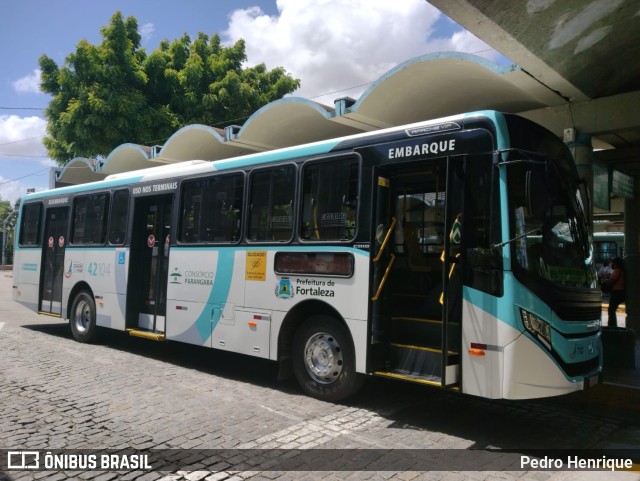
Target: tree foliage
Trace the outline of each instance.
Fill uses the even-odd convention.
[[[0,196],[0,225],[1,227],[2,223],[7,216],[13,211],[13,207],[9,201],[3,200],[2,200]]]
[[[41,90],[54,96],[46,111],[48,136],[43,140],[50,157],[62,164],[76,156],[92,157],[105,156],[120,144],[128,142],[150,145],[160,143],[182,126],[197,123],[219,126],[239,122],[264,105],[296,90],[301,83],[280,67],[268,70],[264,64],[244,69],[242,63],[246,60],[245,45],[243,39],[228,47],[222,44],[219,36],[200,33],[194,41],[186,34],[172,42],[165,40],[149,56],[140,45],[141,38],[135,17],[124,19],[119,11],[111,19],[110,24],[101,30],[102,42],[96,46],[84,40],[79,42],[74,53],[69,55],[61,67],[46,55],[40,57],[41,77]]]
[[[12,213],[14,209],[10,202],[0,198],[0,242],[3,238],[3,234],[7,236],[7,240],[5,245],[6,249],[4,253],[5,255],[5,259],[9,264],[12,262],[13,254],[13,242],[15,227],[16,215],[12,216],[6,226],[7,228],[6,232],[3,232],[5,219]]]

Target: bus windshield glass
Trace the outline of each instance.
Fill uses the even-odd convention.
[[[563,158],[558,162],[534,156],[528,153],[517,152],[522,160],[510,160],[508,164],[508,183],[510,191],[510,220],[512,228],[512,251],[516,266],[529,275],[561,287],[594,288],[597,279],[593,257],[592,244],[586,220],[584,203],[577,177],[568,165],[564,165],[568,160]],[[511,159],[516,152],[512,152]]]

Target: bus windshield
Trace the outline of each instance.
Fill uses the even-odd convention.
[[[562,158],[560,163],[547,159],[535,158],[529,153],[519,156],[527,159],[508,162],[508,172],[510,195],[510,215],[513,239],[512,248],[516,265],[529,275],[561,287],[590,288],[595,287],[597,278],[593,257],[592,245],[585,215],[585,209],[577,177],[567,165],[562,165],[567,159]]]

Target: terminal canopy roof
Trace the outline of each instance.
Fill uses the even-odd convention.
[[[107,157],[96,162],[93,169],[87,159],[73,159],[60,173],[58,180],[64,183],[78,183],[97,180],[111,174],[189,160],[205,160],[212,161],[388,127],[480,109],[493,109],[508,112],[522,112],[562,104],[564,99],[538,82],[516,65],[501,66],[474,55],[455,53],[436,53],[412,59],[387,72],[372,84],[357,100],[348,98],[337,99],[333,107],[296,97],[287,97],[269,104],[257,111],[241,126],[230,126],[223,130],[203,125],[190,125],[177,131],[161,146],[142,146],[134,144],[123,144],[112,151]],[[77,169],[83,163],[87,168]]]

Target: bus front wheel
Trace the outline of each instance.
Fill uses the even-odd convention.
[[[304,391],[311,396],[326,401],[338,401],[344,399],[353,394],[362,386],[363,376],[357,374],[355,370],[355,353],[352,340],[346,328],[334,318],[322,315],[318,315],[310,318],[302,324],[295,334],[293,341],[293,371],[298,382]]]
[[[94,299],[88,292],[82,291],[75,296],[70,313],[70,329],[75,340],[82,343],[89,343],[95,341],[97,337],[96,314],[96,308]]]

